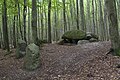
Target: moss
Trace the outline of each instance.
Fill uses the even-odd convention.
[[[25,41],[20,39],[19,39],[17,44],[16,53],[16,58],[18,59],[24,57],[26,52],[26,47],[27,45]]]
[[[86,35],[84,31],[80,30],[70,30],[72,31],[68,31],[63,34],[62,39],[81,39],[85,38],[85,34]]]
[[[92,38],[96,39],[97,41],[99,37],[93,33],[89,32],[86,32],[86,40],[90,40]]]
[[[120,49],[116,49],[115,48],[114,53],[113,55],[118,56],[120,56]]]
[[[37,39],[37,41],[36,45],[40,47],[44,46],[42,45],[48,42],[46,41],[48,40],[43,40]]]
[[[97,35],[93,34],[91,34],[92,36],[92,38],[94,38],[98,40],[99,37]]]
[[[18,40],[18,44],[21,44],[25,43],[26,45],[26,42],[24,40],[20,39]]]
[[[26,49],[26,55],[24,59],[24,67],[26,70],[30,70],[31,71],[39,67],[39,58],[40,56],[39,51],[39,47],[33,43],[29,45],[28,45]]]

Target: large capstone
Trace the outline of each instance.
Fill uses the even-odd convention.
[[[21,58],[25,56],[26,52],[26,47],[27,45],[25,41],[20,39],[19,39],[17,44],[16,53],[16,58]]]
[[[84,31],[80,30],[70,30],[72,31],[68,31],[63,34],[62,39],[65,39],[63,40],[70,43],[74,43],[77,44],[78,41],[84,39],[86,35],[86,33]]]
[[[26,49],[26,54],[24,58],[24,68],[28,70],[33,70],[39,67],[40,60],[39,62],[40,58],[39,60],[40,55],[39,52],[39,47],[33,43],[31,44],[29,44]]]

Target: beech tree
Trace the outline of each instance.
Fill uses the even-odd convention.
[[[105,41],[105,40],[109,40],[110,35],[109,34],[109,29],[108,22],[109,24],[107,17],[107,9],[104,3],[104,0],[33,0],[7,0],[7,4],[6,9],[7,9],[7,13],[6,15],[8,20],[7,21],[8,33],[9,45],[16,47],[17,42],[19,38],[26,41],[26,42],[30,43],[31,39],[34,39],[34,43],[36,39],[37,41],[39,37],[40,40],[46,40],[50,42],[51,43],[52,41],[56,41],[60,40],[61,37],[64,32],[71,30],[77,30],[75,29],[83,30],[87,32],[91,32],[94,33],[99,36],[99,39]],[[5,31],[2,29],[6,27],[1,27],[0,38],[1,43],[0,46],[3,47],[3,46],[6,47],[2,44],[4,43],[6,39],[4,39],[6,35]],[[3,22],[5,17],[4,16],[4,9],[1,8],[5,8],[3,4],[4,0],[1,0],[0,2],[1,6],[0,9],[2,14],[1,15],[1,24],[7,24]],[[119,6],[120,1],[118,0],[115,1],[115,2],[118,21],[120,21],[120,10]],[[119,22],[118,25],[120,25]]]
[[[81,20],[81,24],[82,30],[86,31],[86,27],[85,20],[84,7],[84,5],[83,0],[80,0],[80,8]]]
[[[27,41],[26,38],[26,20],[27,8],[26,4],[27,2],[28,1],[24,0],[24,4],[23,15],[23,20],[24,32],[24,40]]]
[[[3,10],[2,14],[2,18],[3,28],[3,33],[4,45],[3,44],[4,47],[2,48],[7,49],[8,53],[10,51],[9,44],[8,32],[7,21],[7,6],[6,2],[8,1],[4,0],[3,3],[2,10]]]
[[[116,3],[115,0],[105,0],[105,4],[108,12],[109,26],[109,30],[111,43],[112,47],[114,51],[114,55],[120,55],[120,41],[118,27],[117,13],[116,7]]]
[[[51,0],[49,0],[48,7],[48,42],[51,43],[52,42],[51,39]]]
[[[34,43],[37,44],[38,37],[37,34],[37,5],[36,0],[32,0],[32,38]]]

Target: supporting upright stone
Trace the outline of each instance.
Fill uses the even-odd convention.
[[[20,39],[19,39],[17,44],[16,53],[16,58],[21,58],[25,56],[26,51],[26,47],[27,45],[25,41]]]
[[[77,44],[79,45],[89,43],[89,41],[87,40],[79,40]]]
[[[29,44],[26,49],[26,54],[24,58],[24,68],[27,70],[34,70],[39,67],[39,65],[40,61],[39,63],[40,59],[39,58],[40,56],[39,51],[40,53],[39,48],[39,47],[33,43],[31,44]]]

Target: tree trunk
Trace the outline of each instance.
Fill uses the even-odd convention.
[[[93,28],[93,33],[95,34],[96,33],[95,24],[95,19],[94,21],[95,17],[94,6],[94,0],[92,0],[92,19],[93,23],[92,21],[93,25],[92,24]]]
[[[87,0],[87,21],[86,19],[87,23],[86,23],[88,27],[88,31],[91,32],[92,31],[91,26],[91,20],[90,7],[90,0]]]
[[[41,9],[40,7],[41,12],[40,10],[41,22],[41,38],[43,41],[44,31],[44,25],[43,12],[43,7],[41,3]]]
[[[6,0],[4,0],[3,3],[2,10],[3,8],[3,15],[2,13],[3,17],[2,15],[3,19],[2,17],[3,27],[3,34],[4,44],[4,48],[7,49],[8,53],[10,51],[9,44],[8,29],[7,24],[7,9]]]
[[[65,11],[66,13],[65,5],[65,1],[67,0],[62,0],[63,2],[63,13],[64,25],[64,32],[68,31],[67,30],[66,17]]]
[[[80,0],[80,8],[81,20],[81,26],[83,31],[87,31],[86,30],[85,18],[84,9],[83,0]]]
[[[25,42],[27,42],[26,37],[26,17],[27,11],[26,2],[27,4],[26,0],[24,0],[24,4],[23,15],[23,21],[24,33],[24,38]]]
[[[105,40],[105,28],[104,24],[103,15],[102,4],[100,0],[99,0],[100,12],[100,31],[101,39],[104,40]]]
[[[120,42],[118,28],[118,23],[117,16],[116,5],[115,0],[105,0],[105,4],[108,12],[109,26],[110,38],[112,47],[114,51],[114,55],[119,55],[120,57]]]
[[[49,0],[48,7],[48,42],[51,43],[52,42],[51,37],[51,0]]]
[[[30,8],[28,6],[28,44],[30,44],[30,39],[31,41],[30,34],[31,36],[30,31],[31,27],[30,23],[31,19],[30,14]]]
[[[38,37],[37,36],[37,7],[36,3],[37,5],[36,0],[32,0],[32,38],[34,43],[37,44]]]
[[[2,36],[1,25],[0,28],[0,50],[2,47]]]
[[[15,49],[16,47],[16,29],[15,22],[16,18],[15,20],[15,16],[14,14],[13,25],[13,45]]]
[[[79,11],[78,4],[78,0],[76,0],[76,9],[77,15],[76,20],[77,24],[77,28],[79,31]]]

